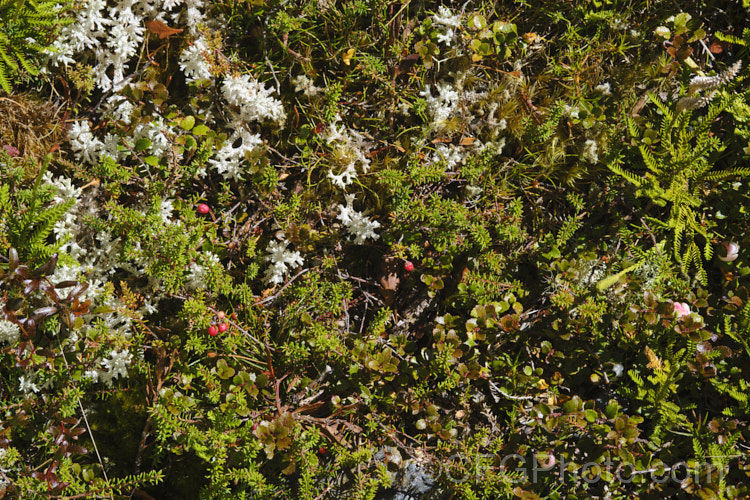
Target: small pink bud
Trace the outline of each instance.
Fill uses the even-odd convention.
[[[206,214],[210,211],[210,207],[206,204],[202,203],[198,205],[197,210],[200,214]]]
[[[690,308],[688,304],[683,302],[673,302],[674,312],[677,316],[678,319],[690,314],[691,314]]]
[[[726,255],[724,256],[718,255],[719,260],[723,262],[732,262],[738,258],[739,246],[736,242],[724,242],[723,245],[725,247]]]

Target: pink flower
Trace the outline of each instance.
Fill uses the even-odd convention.
[[[20,156],[20,151],[15,147],[11,145],[3,145],[3,147],[9,156],[13,157],[17,157]]]
[[[677,316],[678,319],[690,314],[691,314],[690,308],[688,304],[683,302],[673,302],[674,312]]]
[[[723,244],[725,248],[726,252],[726,256],[717,255],[720,261],[724,262],[732,262],[738,258],[739,246],[736,242],[724,242]]]

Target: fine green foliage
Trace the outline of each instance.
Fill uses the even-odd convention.
[[[46,157],[38,167],[35,181],[30,188],[24,188],[18,175],[23,175],[24,168],[20,167],[13,168],[6,155],[6,162],[0,165],[0,219],[4,224],[5,231],[0,242],[0,252],[6,252],[11,246],[16,248],[23,261],[38,262],[44,261],[59,250],[64,241],[50,242],[49,239],[55,224],[62,219],[76,201],[72,199],[56,204],[53,199],[54,190],[48,185],[43,185],[42,179],[49,166],[50,156]]]
[[[0,0],[0,86],[6,93],[10,94],[12,90],[12,80],[23,71],[32,76],[37,75],[38,71],[34,58],[43,52],[48,45],[50,36],[58,26],[71,23],[74,19],[60,17],[68,7],[69,0],[58,1],[54,0],[45,1],[27,0]]]
[[[729,179],[750,175],[750,167],[714,168],[725,147],[712,130],[712,126],[731,102],[744,98],[744,93],[734,97],[724,92],[718,99],[711,103],[704,115],[694,119],[692,111],[686,110],[676,113],[665,103],[652,93],[647,96],[661,114],[661,124],[657,127],[648,122],[639,126],[632,117],[625,117],[632,144],[640,153],[643,169],[637,172],[624,168],[622,152],[607,165],[610,170],[626,179],[636,187],[636,196],[645,198],[657,206],[668,207],[669,211],[665,219],[649,216],[644,218],[656,228],[669,231],[674,256],[685,275],[693,268],[702,285],[707,285],[707,274],[703,262],[712,258],[716,224],[706,218],[705,184],[709,182],[717,183]]]
[[[750,17],[742,3],[554,0],[543,2],[232,1],[160,2],[110,0],[72,4],[74,23],[58,31],[57,53],[45,53],[45,78],[0,101],[10,116],[47,116],[58,125],[39,135],[18,118],[0,127],[0,473],[0,496],[7,498],[354,499],[409,498],[688,498],[748,498],[750,314],[750,91],[746,91],[749,30],[737,31]]]

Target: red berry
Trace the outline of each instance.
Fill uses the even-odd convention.
[[[232,313],[230,317],[231,317],[232,320],[236,320],[237,318],[237,317],[236,313]]]
[[[404,264],[404,269],[408,272],[410,272],[414,270],[414,264],[410,261],[405,261]]]
[[[325,454],[326,454],[328,450],[327,449],[326,447],[320,447],[319,449],[319,453],[324,455]]]
[[[218,335],[218,331],[216,327],[217,326],[211,325],[208,329],[208,331],[209,335],[213,336],[217,336]]]
[[[206,204],[202,203],[198,205],[197,209],[200,214],[207,214],[210,210],[209,206]]]
[[[226,323],[222,323],[218,325],[218,328],[219,332],[224,332],[228,329],[228,325]]]

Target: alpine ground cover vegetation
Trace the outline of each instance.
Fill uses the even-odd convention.
[[[296,1],[214,0],[36,2],[0,0],[0,370],[0,496],[8,498],[228,498],[748,498],[750,383],[750,108],[748,2],[557,1],[535,2]]]

